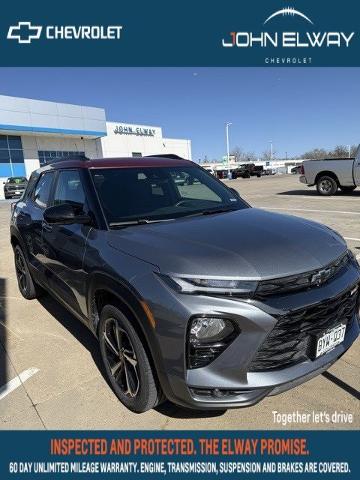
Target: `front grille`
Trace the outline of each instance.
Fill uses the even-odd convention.
[[[347,253],[335,261],[323,268],[295,275],[275,279],[260,281],[255,294],[256,297],[261,298],[266,296],[279,294],[303,290],[322,284],[334,277],[337,274],[351,261],[351,257],[348,251]]]
[[[25,189],[24,185],[7,185],[5,188],[6,190],[11,191],[20,191]]]
[[[350,327],[356,310],[357,301],[358,297],[357,288],[353,287],[340,295],[332,299],[328,299],[309,307],[293,311],[285,315],[278,316],[278,321],[275,326],[259,349],[252,362],[249,369],[251,371],[259,371],[276,370],[289,367],[312,357],[315,341],[315,336],[335,326],[340,323],[347,323],[347,331]]]

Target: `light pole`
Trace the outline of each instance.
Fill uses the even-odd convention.
[[[270,141],[270,161],[272,161],[273,155],[273,144],[271,139]]]
[[[229,143],[229,126],[233,124],[230,122],[226,122],[225,127],[226,125],[226,137],[227,155],[227,162],[228,174],[228,178],[229,180],[231,175],[230,168],[230,160]]]
[[[348,145],[348,155],[350,159],[351,156],[351,145]]]

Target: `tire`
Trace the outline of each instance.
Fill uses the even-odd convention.
[[[14,251],[14,258],[16,274],[19,289],[22,296],[26,299],[31,300],[39,297],[43,292],[40,286],[35,283],[30,273],[26,258],[21,247],[18,245],[16,245]]]
[[[340,189],[344,194],[348,194],[352,192],[356,189],[356,186],[340,186]]]
[[[119,400],[130,410],[137,413],[145,412],[155,407],[162,398],[162,393],[141,340],[133,326],[121,310],[111,305],[106,305],[102,310],[100,317],[99,332],[100,351],[108,378]]]
[[[336,181],[335,179],[329,176],[325,175],[319,178],[316,183],[317,191],[320,195],[326,196],[330,196],[335,194],[337,192],[338,186]]]

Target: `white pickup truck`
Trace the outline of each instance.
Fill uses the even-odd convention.
[[[360,185],[360,144],[355,158],[341,159],[309,160],[304,162],[301,171],[300,182],[312,186],[316,185],[318,194],[327,196],[335,194],[339,188],[345,193],[351,193],[356,187]]]

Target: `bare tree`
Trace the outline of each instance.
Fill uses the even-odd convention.
[[[359,145],[352,145],[350,149],[350,155],[351,157],[355,157],[357,152],[358,146]]]
[[[349,156],[349,148],[346,146],[342,145],[338,145],[331,151],[329,151],[329,157],[332,158],[348,158]]]
[[[272,153],[270,149],[263,151],[261,158],[262,161],[269,161],[274,160],[274,159],[276,156],[276,151],[274,150],[273,149]]]
[[[231,150],[230,155],[234,157],[235,162],[239,162],[242,161],[243,154],[243,150],[240,147],[236,146]]]
[[[349,146],[342,145],[338,145],[333,149],[327,150],[323,148],[316,148],[312,150],[308,151],[301,155],[301,158],[312,159],[340,158],[349,158]],[[350,156],[353,157],[356,155],[357,145],[351,145],[350,148]]]
[[[257,158],[256,154],[253,152],[247,152],[245,151],[240,147],[237,146],[232,149],[230,155],[234,157],[236,163],[237,162],[252,162],[256,160]]]
[[[301,155],[301,158],[308,159],[319,159],[326,158],[328,155],[326,150],[322,148],[321,149],[317,148],[314,149],[309,151],[308,151]]]

